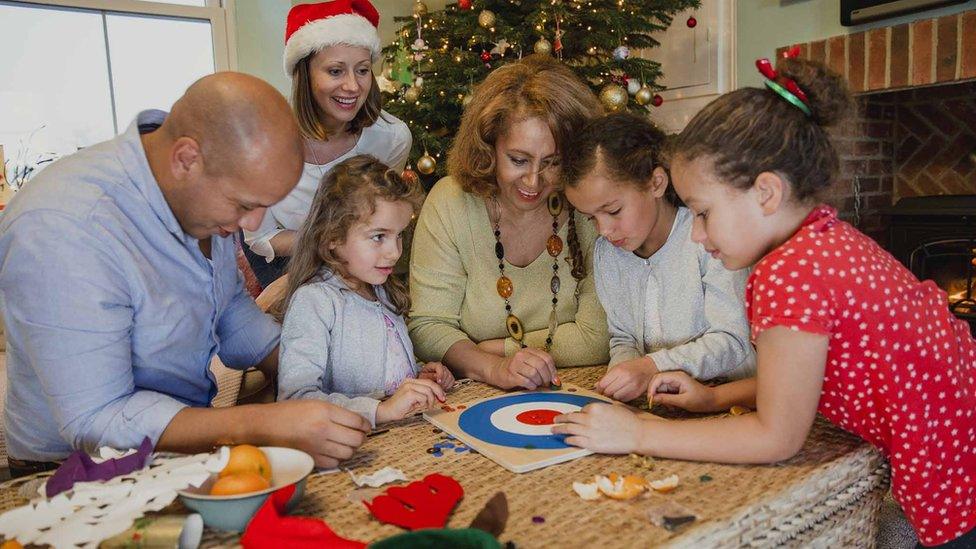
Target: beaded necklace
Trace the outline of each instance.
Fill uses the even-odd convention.
[[[550,351],[552,346],[554,333],[558,325],[556,311],[561,283],[558,273],[558,257],[563,249],[563,242],[558,233],[559,223],[558,219],[563,210],[563,199],[559,194],[554,192],[547,199],[548,210],[553,219],[552,226],[552,235],[547,239],[546,250],[553,259],[552,269],[553,275],[550,281],[550,290],[552,294],[552,308],[549,318],[548,333],[544,348],[546,352]],[[524,335],[524,326],[518,316],[513,313],[510,299],[514,292],[514,286],[511,280],[505,275],[504,264],[505,251],[501,241],[500,214],[494,218],[495,255],[497,259],[500,275],[496,283],[496,290],[504,302],[507,314],[506,327],[509,334],[518,344],[522,348],[526,347],[523,341]]]

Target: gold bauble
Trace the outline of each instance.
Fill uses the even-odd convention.
[[[403,99],[408,102],[411,103],[418,101],[420,97],[421,93],[420,87],[412,86],[405,91],[403,95]]]
[[[479,13],[478,18],[478,24],[483,28],[489,28],[494,26],[496,21],[496,15],[492,11],[488,10],[484,10]]]
[[[547,55],[551,53],[552,49],[552,45],[544,36],[535,43],[533,49],[535,53],[540,54]]]
[[[425,175],[429,175],[435,172],[436,166],[436,160],[431,156],[425,152],[425,153],[422,157],[418,159],[417,164],[417,170],[421,173]]]
[[[428,8],[426,4],[420,0],[416,0],[413,5],[413,15],[417,17],[426,16],[428,13]]]
[[[472,94],[469,93],[464,95],[461,101],[462,107],[467,107],[468,105],[472,100]]]
[[[638,104],[643,106],[650,104],[653,98],[653,90],[644,84],[638,91],[635,95],[635,100]]]
[[[626,106],[628,99],[628,94],[625,88],[615,84],[609,84],[601,90],[599,98],[601,102],[608,111],[613,112],[619,111]]]

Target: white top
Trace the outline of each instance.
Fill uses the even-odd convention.
[[[646,355],[651,357],[660,371],[682,370],[699,379],[712,379],[717,377],[742,378],[755,372],[755,355],[749,339],[749,326],[745,315],[744,298],[748,270],[729,271],[690,238],[694,215],[682,206],[678,211],[669,236],[664,245],[646,260],[631,252],[615,247],[602,237],[596,241],[594,255],[594,274],[597,293],[606,312],[610,336],[610,366]]]
[[[370,154],[399,172],[404,169],[412,144],[412,136],[406,124],[386,111],[382,111],[380,117],[370,126],[363,129],[355,146],[346,153],[328,163],[321,165],[306,162],[301,178],[295,188],[281,201],[268,209],[257,231],[244,231],[246,242],[254,253],[265,257],[269,262],[276,257],[269,241],[282,230],[298,230],[307,216],[314,196],[322,179],[329,173],[336,164],[357,155]]]

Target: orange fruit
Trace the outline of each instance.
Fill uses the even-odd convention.
[[[23,549],[23,546],[16,539],[5,541],[1,546],[0,544],[0,549]]]
[[[270,482],[262,476],[253,472],[244,472],[227,475],[221,475],[217,481],[211,488],[210,495],[221,496],[244,494],[258,491],[266,489],[270,487]]]
[[[219,477],[248,472],[257,474],[261,476],[270,483],[272,476],[272,472],[269,460],[261,449],[252,445],[245,444],[235,446],[230,449],[230,457],[228,462],[224,469],[220,472]]]

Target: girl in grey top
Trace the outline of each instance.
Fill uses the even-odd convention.
[[[749,339],[749,329],[744,308],[744,290],[748,271],[726,271],[719,260],[692,239],[693,217],[671,190],[667,173],[658,160],[665,137],[648,119],[620,112],[593,120],[580,135],[564,165],[567,197],[578,210],[594,220],[601,235],[594,249],[594,274],[598,296],[607,314],[610,336],[610,369],[595,387],[605,395],[627,402],[646,392],[653,376],[662,371],[682,370],[699,379],[746,377],[755,371],[755,354]]]
[[[420,370],[414,361],[413,350],[402,315],[409,307],[409,297],[402,283],[390,274],[402,252],[401,235],[418,211],[423,195],[418,183],[405,181],[395,172],[371,156],[360,155],[338,164],[319,186],[309,215],[300,231],[295,253],[289,264],[287,290],[270,312],[283,321],[279,358],[278,399],[316,398],[332,402],[362,414],[372,425],[400,419],[445,400],[445,390],[453,386],[453,376],[441,363],[428,363]]]

